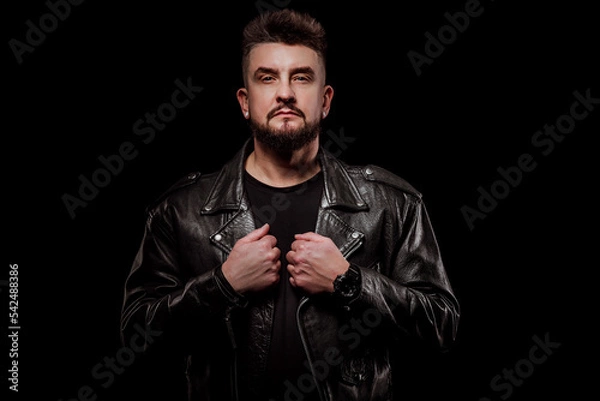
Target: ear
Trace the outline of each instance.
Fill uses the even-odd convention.
[[[334,93],[333,87],[330,85],[325,85],[323,92],[323,103],[322,108],[323,106],[322,114],[324,119],[329,113],[330,109],[332,100]]]
[[[241,88],[237,90],[236,95],[239,104],[243,115],[247,120],[249,117],[248,94],[248,92],[246,88]]]

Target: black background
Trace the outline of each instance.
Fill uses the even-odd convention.
[[[481,1],[482,11],[418,77],[406,54],[412,50],[423,53],[426,37],[448,23],[443,14],[465,10],[465,1],[354,2],[265,0],[270,3],[308,11],[322,21],[330,36],[329,80],[336,91],[326,129],[354,140],[336,151],[349,163],[374,163],[394,171],[423,193],[449,274],[463,311],[457,347],[436,366],[440,384],[422,391],[448,399],[477,400],[481,398],[520,400],[546,399],[550,396],[577,399],[593,389],[590,363],[594,365],[593,296],[596,259],[595,178],[592,174],[600,104],[546,156],[530,143],[534,133],[569,112],[576,91],[599,99],[598,25],[589,2],[553,2]],[[8,280],[9,263],[19,264],[19,400],[42,395],[46,400],[73,399],[84,385],[89,385],[99,400],[123,400],[145,385],[155,393],[168,386],[157,381],[170,370],[149,368],[152,362],[138,356],[106,389],[90,372],[107,357],[114,357],[120,348],[118,327],[123,284],[141,239],[145,206],[179,178],[191,171],[213,171],[230,158],[249,135],[234,96],[240,84],[239,35],[244,23],[259,12],[255,2],[85,2],[71,8],[70,13],[19,65],[8,43],[12,39],[25,41],[28,19],[37,24],[48,8],[43,0],[3,5],[5,94],[3,126],[4,198],[4,262],[0,280]],[[66,192],[76,197],[81,173],[89,178],[101,165],[97,157],[113,155],[126,140],[134,143],[139,153],[72,219],[61,198]],[[460,211],[464,205],[477,208],[478,186],[488,189],[500,177],[496,168],[510,168],[526,152],[538,163],[471,231]],[[188,81],[204,89],[147,145],[132,133],[134,122],[170,99],[175,80]],[[533,336],[561,344],[510,394],[490,388],[491,378],[523,363],[534,343]],[[8,327],[8,290],[2,288],[2,327]],[[9,362],[5,335],[2,361]]]

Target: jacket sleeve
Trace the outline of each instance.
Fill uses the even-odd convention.
[[[395,331],[424,341],[443,351],[452,346],[455,341],[460,314],[459,303],[454,295],[443,264],[436,239],[426,210],[421,198],[409,196],[401,213],[402,229],[391,258],[391,267],[388,273],[384,274],[372,269],[361,268],[361,291],[355,301],[367,308],[373,308],[381,314],[382,320],[392,325]]]
[[[224,327],[222,322],[232,308],[245,306],[245,298],[234,291],[223,277],[219,266],[210,267],[204,274],[187,278],[182,272],[172,226],[166,216],[169,213],[162,210],[161,213],[149,214],[146,223],[143,238],[125,282],[124,297],[121,314],[121,339],[124,344],[129,344],[133,335],[142,332],[159,333],[163,344],[175,350],[183,350],[195,343],[199,343],[198,339],[211,334],[211,330]],[[155,338],[148,339],[143,343],[146,349]]]

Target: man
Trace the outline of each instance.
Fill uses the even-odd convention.
[[[286,10],[261,14],[245,28],[243,39],[243,86],[236,95],[253,135],[239,152],[217,172],[206,174],[194,173],[177,183],[149,208],[144,237],[126,282],[121,327],[125,343],[141,329],[160,334],[160,341],[149,336],[146,346],[157,340],[169,352],[183,359],[189,400],[391,400],[396,391],[392,360],[400,359],[398,343],[415,341],[445,351],[455,340],[460,308],[451,288],[420,193],[402,179],[378,166],[348,166],[326,151],[319,143],[320,123],[329,114],[334,91],[326,82],[326,38],[322,25],[306,14]]]

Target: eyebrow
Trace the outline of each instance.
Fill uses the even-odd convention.
[[[291,75],[302,73],[312,76],[316,75],[315,74],[314,70],[310,67],[308,66],[304,66],[306,67],[301,67],[293,68],[291,71]],[[279,71],[277,69],[266,67],[258,67],[255,72],[254,75],[255,79],[258,75],[263,74],[269,74],[278,75]]]

